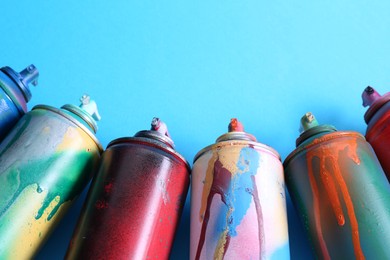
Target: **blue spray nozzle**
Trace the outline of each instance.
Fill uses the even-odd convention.
[[[31,64],[19,73],[15,71],[11,68],[7,66],[1,68],[1,71],[5,73],[14,82],[21,92],[26,102],[30,100],[32,95],[30,91],[29,86],[30,83],[36,86],[38,82],[37,80],[38,80],[39,73],[36,67],[32,64]]]
[[[38,82],[39,72],[36,67],[32,64],[31,64],[19,73],[20,77],[20,81],[26,86],[27,86],[31,83],[33,86],[37,86]]]

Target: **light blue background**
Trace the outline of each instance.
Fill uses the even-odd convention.
[[[323,1],[231,1],[124,1],[5,1],[1,5],[0,27],[1,37],[0,67],[7,65],[19,71],[33,62],[40,71],[39,86],[32,89],[33,97],[29,109],[38,103],[59,107],[67,103],[79,104],[79,98],[86,91],[98,104],[102,118],[97,135],[104,147],[112,140],[124,136],[131,136],[137,131],[149,128],[152,116],[158,116],[167,123],[177,149],[191,164],[195,154],[226,131],[230,118],[236,117],[244,123],[246,131],[255,135],[259,141],[274,147],[280,153],[283,160],[295,147],[295,140],[298,135],[299,119],[307,111],[313,112],[320,122],[334,125],[341,130],[353,130],[364,133],[366,127],[363,118],[365,110],[361,105],[361,93],[367,85],[372,85],[382,94],[390,90],[390,14],[390,1],[335,0]],[[37,259],[62,259],[85,197],[84,193],[50,239],[39,255]],[[309,247],[296,213],[289,202],[288,206],[291,252],[294,259],[311,258]],[[173,251],[172,259],[187,259],[189,252],[189,206],[188,199]]]

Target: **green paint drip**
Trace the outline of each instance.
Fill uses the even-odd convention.
[[[53,208],[48,216],[47,220],[50,220],[55,215],[62,204],[67,201],[72,200],[78,196],[86,185],[90,178],[90,173],[92,170],[97,158],[92,152],[82,151],[69,151],[56,153],[49,157],[36,161],[28,161],[28,163],[23,165],[18,161],[9,167],[7,171],[2,173],[5,178],[4,186],[9,186],[13,187],[18,186],[15,192],[6,194],[7,190],[0,191],[0,198],[5,198],[8,202],[6,206],[0,209],[0,223],[1,217],[14,202],[20,194],[27,186],[35,184],[38,185],[37,192],[40,193],[47,190],[47,194],[41,207],[36,214],[35,219],[41,218],[43,214],[53,200],[59,197],[58,204]]]

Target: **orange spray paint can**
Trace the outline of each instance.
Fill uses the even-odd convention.
[[[331,125],[320,125],[311,113],[306,113],[301,120],[301,126],[303,131],[297,140],[297,148],[288,156],[284,162],[286,184],[294,204],[297,209],[312,243],[312,248],[319,259],[390,259],[390,252],[387,247],[390,243],[390,186],[371,146],[360,133],[349,131],[338,131]]]

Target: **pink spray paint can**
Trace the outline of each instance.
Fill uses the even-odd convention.
[[[191,210],[190,259],[290,259],[289,247],[283,167],[279,155],[273,148],[257,142],[256,138],[252,135],[244,132],[242,125],[237,119],[232,119],[229,128],[229,132],[219,137],[214,144],[203,149],[195,156],[191,182]]]

